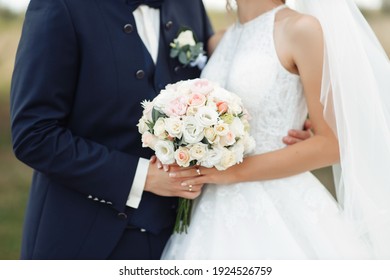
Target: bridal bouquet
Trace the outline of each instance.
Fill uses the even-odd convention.
[[[244,156],[252,151],[255,145],[254,139],[249,134],[249,128],[248,115],[243,107],[241,99],[236,95],[205,79],[196,79],[192,80],[182,81],[173,84],[167,85],[153,101],[143,101],[142,105],[144,109],[142,117],[137,125],[142,137],[142,147],[148,147],[154,150],[158,159],[164,164],[176,164],[183,167],[198,165],[209,168],[214,167],[220,170],[224,170],[242,161]],[[191,201],[186,199],[180,199],[175,231],[180,233],[186,230],[189,224],[189,216],[191,208]]]

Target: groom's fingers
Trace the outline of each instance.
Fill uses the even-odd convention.
[[[184,192],[180,195],[178,196],[180,197],[188,199],[192,199],[191,200],[196,198],[202,193],[199,191],[194,191],[188,192],[190,191],[186,191]]]
[[[283,142],[288,145],[296,144],[297,143],[305,140],[311,137],[311,134],[309,130],[291,130],[288,132],[288,136],[287,136],[283,138]]]

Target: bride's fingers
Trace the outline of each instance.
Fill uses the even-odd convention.
[[[194,177],[198,177],[206,174],[206,168],[194,167],[193,168],[187,169],[180,169],[173,171],[170,172],[169,175],[172,178],[179,178]]]

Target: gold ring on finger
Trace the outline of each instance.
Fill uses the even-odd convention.
[[[199,168],[196,168],[196,171],[199,177],[201,174],[201,172]]]
[[[188,191],[191,192],[192,192],[192,185],[189,185],[188,187]]]

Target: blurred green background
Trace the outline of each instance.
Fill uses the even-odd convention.
[[[16,14],[0,6],[0,259],[18,259],[20,247],[23,218],[27,200],[32,170],[16,160],[12,152],[10,133],[9,108],[9,95],[10,83],[16,50],[20,36],[23,19],[23,14]],[[382,11],[371,11],[364,13],[389,55],[390,53],[390,16]],[[234,17],[223,12],[218,12],[210,11],[209,13],[215,30],[225,28],[234,21]],[[333,184],[330,169],[323,169],[315,172],[315,173],[329,188],[333,193]]]

